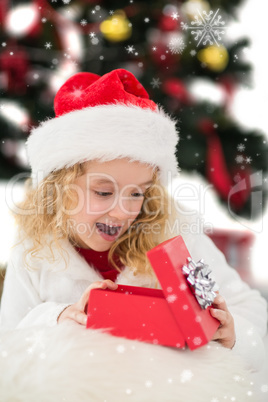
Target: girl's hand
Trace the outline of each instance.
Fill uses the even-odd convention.
[[[64,310],[62,312],[59,316],[57,321],[60,323],[66,320],[72,320],[82,325],[86,325],[87,320],[87,316],[85,312],[89,297],[90,292],[92,289],[99,288],[104,289],[108,288],[113,290],[117,289],[118,285],[108,279],[107,280],[94,282],[85,290],[78,302],[68,307]]]
[[[210,311],[211,315],[220,321],[220,325],[213,338],[211,339],[217,341],[223,345],[224,347],[232,349],[235,343],[235,337],[234,320],[231,314],[228,309],[225,301],[223,297],[219,295],[217,295],[213,303],[216,308],[211,308]]]

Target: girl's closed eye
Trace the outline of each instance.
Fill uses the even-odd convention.
[[[113,194],[112,192],[100,191],[94,191],[95,194],[100,197],[107,197],[112,195]]]

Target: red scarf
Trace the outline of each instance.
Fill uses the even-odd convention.
[[[119,273],[108,261],[108,256],[109,250],[101,252],[90,249],[85,249],[77,247],[75,247],[75,248],[80,255],[85,259],[88,264],[94,266],[95,269],[101,274],[104,279],[109,279],[113,281],[115,281]],[[123,265],[120,261],[118,257],[114,259],[120,269],[124,266]]]

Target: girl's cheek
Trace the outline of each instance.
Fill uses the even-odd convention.
[[[104,214],[108,212],[113,206],[114,205],[114,201],[110,199],[111,200],[105,199],[101,200],[95,199],[93,200],[92,198],[91,202],[88,202],[87,205],[87,211],[86,211],[88,214],[93,213]]]

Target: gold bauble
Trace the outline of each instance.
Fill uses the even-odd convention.
[[[132,32],[132,26],[130,22],[126,17],[125,11],[121,10],[116,10],[113,15],[105,20],[100,24],[100,30],[105,38],[110,41],[114,42],[118,42],[126,40],[131,36]]]
[[[229,59],[229,56],[227,51],[225,47],[213,45],[198,51],[197,56],[198,59],[207,66],[210,70],[215,72],[219,72],[223,71],[226,67],[228,63]]]

